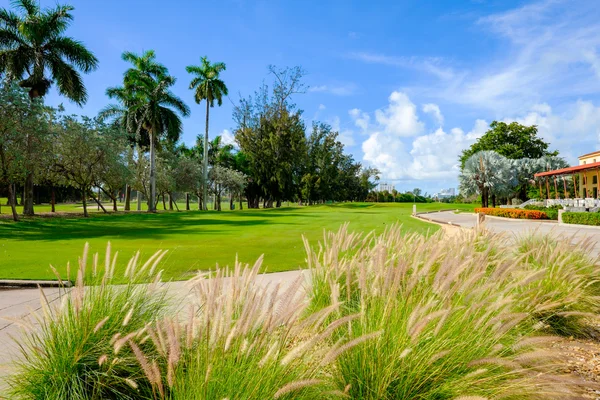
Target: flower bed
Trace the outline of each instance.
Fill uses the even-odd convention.
[[[487,215],[494,216],[517,219],[548,219],[547,213],[537,210],[512,209],[502,208],[475,208],[475,213],[483,213]]]
[[[600,213],[590,212],[564,212],[562,218],[563,222],[569,224],[578,224],[585,225],[600,226]]]

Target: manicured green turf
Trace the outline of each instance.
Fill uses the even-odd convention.
[[[59,218],[34,218],[15,223],[6,219],[0,220],[0,279],[54,279],[49,264],[64,272],[68,260],[75,265],[85,243],[89,241],[92,252],[104,253],[107,242],[111,240],[113,251],[118,250],[122,266],[138,249],[146,257],[159,249],[168,249],[169,253],[161,264],[166,279],[184,279],[193,276],[195,271],[214,268],[215,264],[232,265],[237,254],[241,261],[253,263],[261,254],[265,254],[264,269],[269,272],[297,269],[304,263],[303,234],[314,243],[321,238],[324,229],[335,230],[344,222],[350,222],[350,229],[363,231],[382,230],[387,225],[400,221],[407,231],[430,232],[440,228],[411,218],[412,204],[400,204],[346,203],[346,204],[223,212],[160,212],[156,214],[137,213],[95,214],[88,218],[69,217]],[[449,209],[473,210],[472,205],[440,204],[418,204],[418,211]]]

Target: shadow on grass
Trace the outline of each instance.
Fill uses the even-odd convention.
[[[93,215],[88,218],[37,218],[24,220],[17,223],[0,223],[0,238],[23,240],[44,240],[49,241],[88,238],[115,237],[127,239],[161,239],[169,237],[175,234],[183,234],[196,231],[200,233],[217,234],[245,227],[280,223],[274,214],[267,218],[263,215],[252,215],[248,213],[242,213],[235,215],[222,213],[218,217],[214,214],[202,213],[182,212],[180,213],[133,214],[119,214]],[[290,224],[282,221],[281,223]]]

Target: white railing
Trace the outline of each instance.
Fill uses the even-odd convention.
[[[593,198],[584,198],[586,199],[578,198],[573,199],[550,199],[544,200],[544,204],[548,207],[556,205],[560,205],[564,207],[576,207],[589,208],[600,207],[600,200]]]

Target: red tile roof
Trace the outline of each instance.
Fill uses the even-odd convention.
[[[559,175],[570,174],[587,170],[598,169],[600,168],[600,161],[595,163],[585,164],[556,170],[541,172],[534,175],[536,178],[539,177],[552,176]]]

